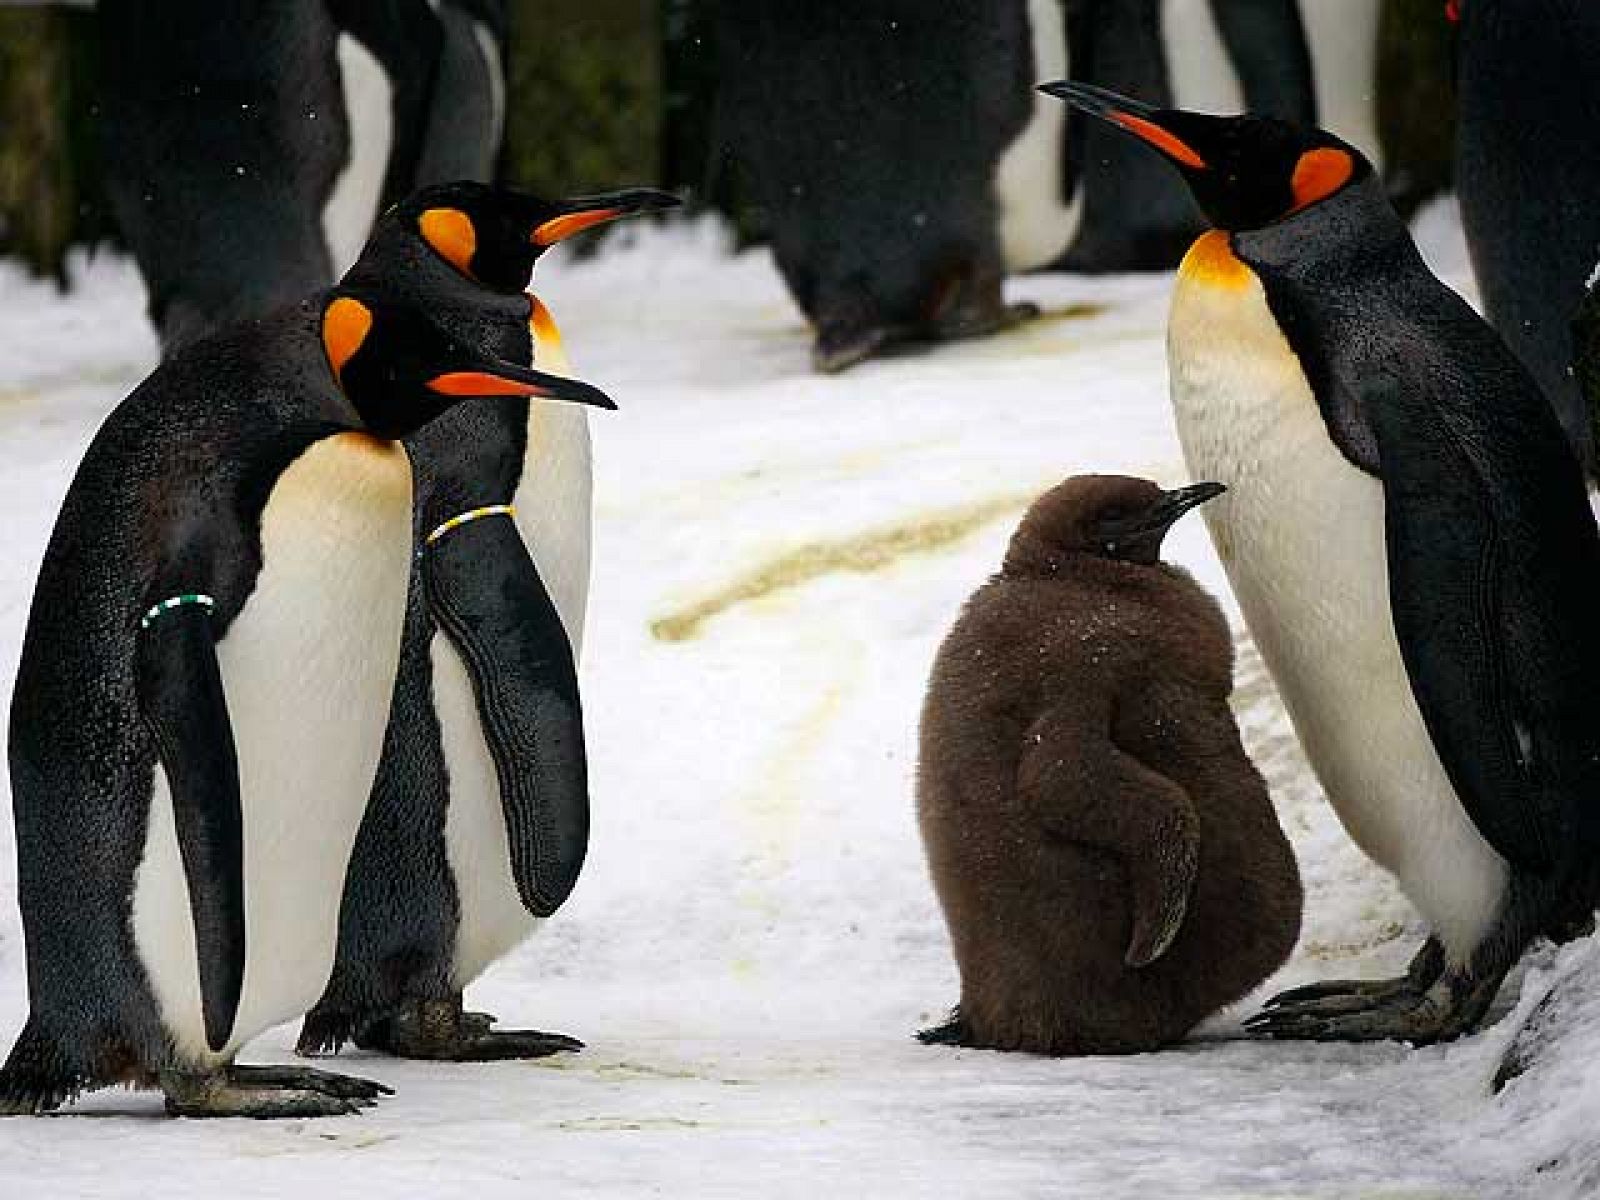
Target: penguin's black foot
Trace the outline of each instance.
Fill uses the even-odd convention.
[[[392,1017],[369,1026],[357,1036],[360,1047],[400,1057],[438,1061],[476,1062],[538,1058],[583,1049],[585,1043],[565,1035],[531,1030],[493,1030],[495,1018],[487,1014],[463,1012],[459,1000],[415,1002]]]
[[[1039,306],[1029,301],[1011,304],[1002,304],[995,308],[984,307],[960,311],[940,320],[935,331],[937,340],[960,340],[986,336],[1009,329],[1039,317]]]
[[[1500,977],[1474,980],[1462,975],[1448,975],[1425,987],[1411,977],[1379,981],[1335,981],[1292,990],[1269,1000],[1263,1010],[1246,1019],[1243,1025],[1251,1036],[1274,1039],[1328,1041],[1403,1041],[1418,1045],[1450,1040],[1472,1031],[1481,1020],[1499,987]]]
[[[863,328],[824,328],[814,342],[811,355],[813,369],[822,374],[837,374],[871,357],[894,338],[894,332],[888,328],[875,326]]]
[[[960,1046],[972,1046],[971,1032],[965,1021],[959,1006],[953,1008],[945,1022],[939,1025],[920,1030],[915,1034],[916,1040],[925,1045]]]
[[[380,1096],[392,1094],[392,1089],[374,1081],[307,1068],[233,1065],[211,1074],[161,1073],[160,1084],[166,1096],[166,1108],[170,1115],[195,1118],[240,1117],[259,1119],[296,1118],[353,1115],[374,1103]]]

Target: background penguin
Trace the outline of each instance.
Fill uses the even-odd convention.
[[[386,439],[407,435],[466,396],[518,391],[609,404],[594,388],[472,352],[384,294],[343,288],[198,344],[161,367],[106,419],[71,484],[42,563],[12,701],[10,759],[31,1013],[0,1075],[0,1113],[47,1111],[84,1089],[116,1083],[163,1088],[170,1111],[183,1115],[314,1116],[348,1112],[383,1089],[367,1082],[306,1070],[232,1066],[242,1043],[313,1004],[334,960],[339,888],[378,760],[399,647],[411,546],[411,489],[404,454]]]
[[[462,1012],[461,990],[558,908],[576,881],[587,843],[588,801],[581,711],[575,667],[588,588],[591,474],[587,425],[581,409],[488,400],[467,403],[407,440],[416,481],[416,561],[385,753],[348,873],[336,968],[300,1039],[304,1054],[335,1049],[354,1035],[363,1046],[410,1057],[465,1060],[532,1056],[581,1047],[574,1039],[531,1031],[491,1031],[490,1019]],[[425,190],[385,215],[349,281],[423,296],[431,318],[467,345],[514,362],[535,359],[542,368],[566,372],[556,326],[541,302],[524,294],[536,257],[557,240],[603,221],[674,206],[675,196],[643,189],[552,203],[504,189],[456,183]]]
[[[1232,640],[1223,612],[1184,571],[1158,561],[1162,538],[1182,514],[1225,490],[1210,482],[1168,492],[1145,480],[1088,475],[1062,483],[1034,504],[1013,537],[1001,573],[974,595],[939,651],[923,712],[918,783],[919,814],[932,875],[952,936],[962,979],[961,1002],[948,1025],[921,1034],[924,1041],[1063,1054],[1140,1052],[1174,1041],[1215,1010],[1242,997],[1284,961],[1298,937],[1302,896],[1296,866],[1261,779],[1243,749],[1227,700],[1232,688]]]
[[[1585,0],[1467,0],[1459,6],[1458,70],[1457,183],[1464,228],[1488,318],[1544,390],[1592,479],[1599,464],[1588,410],[1572,372],[1573,350],[1570,326],[1600,248],[1600,152],[1594,137],[1600,125],[1600,7]]]
[[[377,5],[351,0],[289,0],[268,5],[229,0],[167,0],[157,20],[140,0],[101,0],[97,10],[103,54],[101,118],[107,194],[120,231],[140,265],[165,353],[241,319],[263,315],[330,284],[357,256],[381,204],[399,199],[421,184],[459,177],[487,178],[494,168],[505,112],[500,50],[506,14],[501,0],[402,0]]]
[[[1026,85],[1036,74],[1025,0],[952,0],[934,6],[910,0],[866,0],[850,5],[803,5],[784,0],[746,0],[720,6],[717,29],[719,78],[717,134],[742,166],[770,220],[773,255],[793,297],[816,331],[812,362],[822,372],[844,369],[893,342],[938,340],[991,332],[1027,314],[1001,301],[1002,261],[994,180],[1002,154],[1027,128],[1035,104]]]
[[[1113,89],[1200,108],[1240,106],[1309,123],[1317,121],[1317,99],[1310,51],[1296,0],[1083,0],[1071,6],[1072,75]],[[1092,272],[1171,268],[1204,224],[1190,197],[1150,156],[1095,122],[1074,122],[1074,159],[1081,165],[1082,223],[1062,264],[1065,269]]]
[[[1199,239],[1181,267],[1168,331],[1173,403],[1190,469],[1226,480],[1232,493],[1206,516],[1252,634],[1281,691],[1307,754],[1347,830],[1369,856],[1394,873],[1433,931],[1404,979],[1332,983],[1287,992],[1251,1021],[1258,1033],[1282,1037],[1437,1040],[1474,1028],[1524,947],[1537,935],[1569,936],[1595,909],[1599,845],[1600,712],[1600,546],[1579,466],[1540,390],[1491,329],[1428,271],[1364,157],[1330,134],[1260,117],[1221,118],[1149,107],[1078,83],[1047,85],[1047,90],[1143,139],[1177,165],[1216,229]]]
[[[1203,225],[1190,198],[1167,175],[1114,138],[1041,105],[1029,85],[1056,67],[1103,83],[1202,105],[1242,97],[1256,109],[1314,122],[1324,73],[1362,98],[1371,96],[1377,0],[1348,0],[1335,34],[1309,39],[1297,0],[1014,0],[927,5],[895,0],[831,7],[754,0],[720,6],[717,30],[720,81],[716,137],[743,169],[770,225],[774,259],[792,295],[816,331],[813,362],[821,371],[841,370],[896,342],[938,340],[1001,330],[1030,314],[1032,307],[1001,302],[1003,273],[1057,265],[1084,272],[1168,269]],[[1361,134],[1371,137],[1371,101],[1364,102]],[[1368,35],[1364,52],[1347,37],[1352,28]]]

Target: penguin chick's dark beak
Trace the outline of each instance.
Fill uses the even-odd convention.
[[[1186,487],[1167,491],[1162,499],[1149,513],[1152,525],[1163,529],[1168,528],[1189,511],[1228,491],[1224,485],[1216,482],[1201,482]]]
[[[1167,491],[1151,506],[1126,518],[1111,522],[1102,522],[1098,530],[1101,538],[1118,543],[1125,555],[1136,549],[1158,546],[1172,525],[1186,513],[1227,490],[1221,483],[1203,482],[1186,487]]]
[[[532,231],[531,240],[540,247],[547,247],[595,225],[627,217],[669,210],[680,206],[682,202],[675,194],[653,189],[638,188],[571,199],[562,203],[560,214],[543,222]]]
[[[1123,128],[1155,148],[1181,166],[1199,170],[1206,169],[1207,164],[1201,155],[1178,136],[1163,127],[1164,111],[1088,84],[1064,80],[1038,85],[1039,91],[1063,100],[1088,114]]]
[[[616,404],[598,388],[579,380],[520,367],[508,362],[493,360],[482,369],[444,373],[429,380],[426,387],[439,394],[456,397],[484,397],[517,395],[582,404],[610,410],[616,410]]]

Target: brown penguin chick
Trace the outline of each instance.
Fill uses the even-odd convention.
[[[1086,475],[1065,481],[1034,503],[1013,537],[1001,572],[972,596],[937,655],[922,716],[918,781],[919,818],[935,889],[944,910],[961,976],[961,1002],[946,1025],[920,1033],[922,1041],[1062,1055],[1148,1051],[1179,1039],[1206,1016],[1244,996],[1285,960],[1298,937],[1302,895],[1296,864],[1261,778],[1244,752],[1228,703],[1233,668],[1230,632],[1219,606],[1185,571],[1159,561],[1162,539],[1178,516],[1226,490],[1213,482],[1167,492],[1145,479]]]

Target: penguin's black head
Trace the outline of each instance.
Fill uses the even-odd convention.
[[[467,181],[425,187],[396,206],[395,215],[438,254],[466,276],[492,289],[510,294],[527,289],[535,261],[551,245],[592,226],[628,216],[675,208],[681,201],[669,193],[648,189],[633,189],[552,202],[515,190]]]
[[[341,288],[330,294],[321,311],[321,338],[330,371],[367,430],[381,437],[401,439],[463,400],[476,397],[535,397],[615,408],[609,397],[588,383],[524,367],[472,349],[428,320],[417,310],[364,290]]]
[[[1169,491],[1146,479],[1113,475],[1085,475],[1068,479],[1040,497],[1029,510],[1013,536],[1004,562],[1007,574],[1050,577],[1060,574],[1073,558],[1085,556],[1143,564],[1157,563],[1166,532],[1184,513],[1227,490],[1221,483],[1201,483]]]
[[[1274,118],[1249,114],[1226,117],[1153,107],[1087,84],[1063,81],[1041,85],[1040,90],[1129,132],[1155,148],[1180,170],[1207,219],[1220,230],[1235,231],[1258,229],[1318,203],[1373,171],[1358,150],[1327,132]]]

